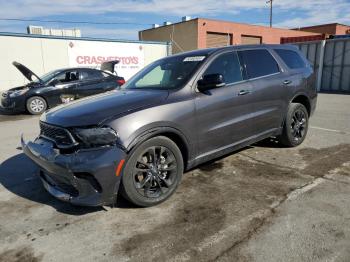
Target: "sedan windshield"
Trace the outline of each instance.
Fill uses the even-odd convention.
[[[199,66],[205,60],[206,56],[200,56],[180,55],[178,56],[168,57],[157,61],[153,63],[138,73],[128,81],[122,88],[129,89],[162,89],[166,90],[171,89],[176,89],[180,87],[186,83],[195,71]]]
[[[40,79],[44,82],[42,83],[46,83],[48,82],[61,72],[61,70],[54,70],[52,71],[51,71],[47,73],[40,77]],[[39,82],[39,79],[36,79],[32,82]]]

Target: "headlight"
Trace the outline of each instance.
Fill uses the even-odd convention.
[[[88,128],[86,129],[82,128],[78,128],[74,130],[74,132],[76,136],[85,146],[90,147],[98,146],[111,145],[115,144],[117,142],[118,136],[117,132],[112,129],[113,128],[105,127],[97,127],[95,128]]]
[[[30,89],[26,88],[24,89],[18,90],[12,91],[14,92],[9,93],[9,97],[16,97],[22,95],[28,91]]]

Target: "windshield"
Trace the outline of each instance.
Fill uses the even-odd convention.
[[[60,70],[54,70],[52,71],[51,71],[47,73],[40,77],[41,80],[45,83],[49,81],[53,78],[62,71]],[[36,80],[32,81],[38,83],[39,81],[39,79],[34,79]]]
[[[166,90],[171,89],[176,89],[180,87],[187,82],[195,71],[199,66],[205,60],[206,56],[201,56],[181,55],[179,56],[168,57],[157,61],[153,63],[138,73],[128,81],[122,88],[125,89],[162,89]]]

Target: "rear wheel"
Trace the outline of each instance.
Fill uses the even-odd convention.
[[[183,170],[183,161],[181,152],[174,142],[165,137],[155,137],[143,143],[134,150],[131,155],[126,164],[122,180],[122,192],[123,196],[136,205],[145,207],[158,204],[169,198],[175,191],[182,178]]]
[[[297,103],[291,103],[289,107],[284,125],[282,134],[279,139],[282,144],[290,147],[294,147],[300,145],[304,140],[306,136],[308,129],[308,114],[307,110],[303,104]]]
[[[44,98],[43,98],[39,96],[33,96],[27,100],[26,105],[27,111],[31,114],[35,115],[42,114],[47,108],[47,104]]]

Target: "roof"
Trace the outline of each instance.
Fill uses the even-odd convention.
[[[211,48],[201,49],[179,53],[172,55],[172,57],[181,56],[207,56],[213,54],[222,50],[231,50],[252,49],[269,48],[290,49],[297,49],[297,47],[293,45],[283,44],[284,45],[278,44],[261,44],[257,45],[234,45],[222,47]]]
[[[159,27],[153,28],[149,28],[142,30],[138,31],[141,32],[152,30],[155,30],[160,28],[164,28],[179,24],[188,23],[188,22],[192,22],[199,19],[200,18],[192,18],[192,19],[185,21],[181,21],[169,24],[170,25],[160,25]]]
[[[102,71],[99,69],[94,67],[90,67],[86,66],[88,67],[70,67],[60,68],[52,70],[53,71],[59,71],[74,70],[84,70],[86,69],[91,70],[95,70]]]
[[[259,25],[246,23],[236,22],[232,21],[215,19],[198,17],[199,18],[195,18],[185,21],[181,21],[173,23],[169,25],[162,25],[158,27],[154,28],[150,28],[143,30],[142,30],[138,32],[143,32],[151,30],[156,30],[160,28],[164,28],[169,27],[175,25],[191,22],[195,21],[196,20],[215,21],[216,22],[229,23],[239,25],[245,25],[250,26],[267,28],[273,30],[294,30],[290,28],[284,28],[274,27],[270,28],[269,26],[265,25]],[[311,33],[309,32],[304,32],[307,33]]]
[[[21,37],[33,38],[54,39],[65,40],[86,41],[90,41],[111,42],[130,43],[151,44],[158,44],[165,45],[169,44],[166,42],[154,41],[150,41],[130,40],[115,39],[103,38],[83,37],[69,37],[59,36],[43,35],[39,35],[20,33],[4,32],[0,32],[0,36]]]
[[[327,24],[313,25],[314,26],[299,27],[301,28],[300,29],[313,28],[322,27],[335,25],[334,26],[340,25],[343,26],[350,27],[350,25],[343,24],[339,23],[329,23]],[[299,28],[294,28],[297,30],[299,29]]]

